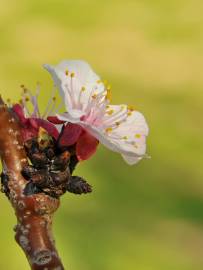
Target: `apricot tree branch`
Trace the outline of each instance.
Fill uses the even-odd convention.
[[[23,250],[29,262],[32,270],[63,270],[64,268],[58,255],[51,232],[53,215],[59,206],[59,199],[51,197],[43,193],[35,194],[28,196],[24,195],[23,191],[27,182],[23,177],[21,173],[23,167],[28,164],[27,158],[22,141],[19,124],[14,114],[4,103],[0,98],[0,152],[3,168],[9,179],[7,185],[7,195],[15,211],[17,219],[17,224],[15,228],[16,233],[15,238],[17,242]]]

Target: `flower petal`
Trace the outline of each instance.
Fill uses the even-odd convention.
[[[130,115],[127,113],[123,115],[119,118],[112,117],[112,121],[108,122],[109,126],[104,125],[99,127],[92,126],[87,123],[81,122],[80,124],[94,136],[103,144],[107,147],[113,151],[121,153],[126,161],[130,164],[134,164],[138,161],[145,155],[146,149],[146,137],[148,134],[148,127],[144,117],[142,114],[136,111],[132,111]],[[120,121],[118,126],[115,124],[115,120]]]
[[[121,153],[124,159],[130,164],[134,164],[144,156],[146,151],[146,137],[148,134],[148,127],[144,117],[142,114],[129,108],[125,105],[109,105],[108,93],[100,79],[86,62],[77,60],[70,61],[64,61],[56,66],[45,65],[44,67],[49,71],[52,76],[56,86],[59,88],[61,95],[64,100],[67,112],[57,116],[59,120],[68,122],[80,125],[87,132],[113,151]],[[79,140],[85,135],[82,134],[78,139]],[[81,143],[76,143],[82,147]]]
[[[68,112],[62,114],[58,114],[56,115],[59,120],[66,122],[76,123],[80,122],[80,120],[82,116],[81,112],[79,110],[78,112],[74,112],[74,113],[70,115]]]
[[[22,106],[19,104],[14,104],[12,108],[12,109],[16,114],[18,117],[21,124],[26,124],[27,122],[27,120],[24,114]]]
[[[134,157],[138,156],[142,156],[145,154],[146,150],[146,137],[148,134],[148,127],[146,121],[144,117],[140,112],[134,111],[127,111],[127,115],[122,115],[121,117],[116,119],[116,123],[112,115],[112,123],[110,120],[109,125],[109,127],[105,127],[105,130],[102,131],[106,133],[106,135],[110,141],[115,144],[118,148],[120,153],[124,153],[128,152],[130,156]]]
[[[61,120],[56,116],[48,116],[47,119],[48,121],[56,125],[59,124],[63,124],[66,122]]]
[[[59,142],[58,142],[60,147],[66,146],[70,146],[75,144],[77,141],[83,130],[81,126],[75,124],[69,123],[62,129],[60,139],[59,137]]]
[[[86,160],[90,158],[96,151],[97,147],[99,143],[99,142],[97,139],[87,132],[84,132],[79,138],[79,139],[76,145],[76,153],[78,160]]]
[[[39,126],[38,122],[36,118],[28,118],[27,120],[30,126],[33,127],[33,128],[38,130]]]
[[[32,139],[33,137],[37,137],[38,132],[39,131],[31,126],[26,126],[28,127],[22,127],[21,130],[22,137],[24,142],[26,142],[28,140]]]
[[[134,157],[126,155],[122,155],[123,159],[125,160],[127,164],[132,165],[134,165],[138,163],[142,158],[143,157]]]
[[[66,106],[67,111],[74,119],[75,111],[80,111],[82,115],[86,114],[90,108],[89,103],[95,102],[95,98],[101,94],[106,92],[104,85],[101,81],[98,75],[94,73],[89,64],[83,61],[77,60],[73,60],[69,61],[63,61],[56,66],[44,65],[45,69],[49,71],[52,77],[57,88],[58,88]]]

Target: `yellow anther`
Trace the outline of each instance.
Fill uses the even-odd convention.
[[[108,81],[107,80],[103,80],[103,83],[106,87],[108,83]]]
[[[26,97],[25,100],[26,102],[30,101],[29,97]]]
[[[112,128],[110,127],[106,128],[105,130],[107,133],[112,131]]]
[[[114,110],[110,110],[106,112],[108,115],[112,115],[114,112]]]
[[[83,92],[87,89],[83,86],[82,88],[81,88],[82,93]]]
[[[23,91],[25,93],[29,92],[28,91],[24,86]]]
[[[74,71],[73,73],[72,71],[70,75],[71,77],[72,79],[75,75]]]
[[[96,99],[97,95],[95,92],[92,96],[93,99]]]
[[[123,136],[122,139],[127,140],[129,138],[127,136]]]
[[[135,134],[135,138],[141,138],[141,134]]]
[[[130,111],[134,111],[136,109],[132,106],[130,105],[126,108]]]
[[[11,99],[9,97],[7,100],[7,103],[10,103],[11,101]]]
[[[23,103],[22,99],[20,99],[19,102],[21,105]]]
[[[51,140],[51,138],[48,133],[44,128],[40,127],[38,133],[38,138],[37,140],[40,147],[40,149],[45,149],[49,144]]]
[[[55,96],[51,98],[53,99],[51,100],[56,101],[57,98]]]
[[[110,105],[108,105],[107,104],[106,109],[109,109],[110,107]]]
[[[44,128],[40,127],[39,130],[38,134],[40,135],[38,136],[42,136],[47,135],[47,132]]]
[[[102,81],[100,79],[96,81],[98,84],[102,83]]]
[[[66,77],[67,76],[69,75],[69,71],[67,69],[65,72]]]
[[[111,85],[107,85],[106,89],[109,90],[111,90]]]
[[[111,101],[111,96],[112,98],[111,91],[107,89],[106,98],[105,96],[106,100]]]
[[[22,84],[19,86],[24,89],[26,87],[24,86],[26,85]]]
[[[127,115],[130,116],[132,115],[132,112],[128,112]]]
[[[115,122],[116,126],[119,126],[120,124],[120,122]]]

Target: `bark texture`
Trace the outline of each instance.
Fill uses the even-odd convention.
[[[63,270],[64,268],[57,252],[52,234],[52,221],[54,212],[59,208],[59,199],[51,197],[45,194],[36,194],[28,196],[24,195],[23,191],[27,182],[23,177],[21,173],[23,167],[28,164],[27,157],[23,145],[19,124],[15,116],[4,103],[0,99],[0,153],[4,172],[9,176],[8,185],[9,192],[8,193],[8,197],[15,211],[17,219],[17,224],[15,228],[16,233],[15,238],[17,242],[23,250],[29,262],[31,269],[36,270]]]

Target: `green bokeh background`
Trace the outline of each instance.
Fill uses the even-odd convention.
[[[173,0],[169,1],[153,0],[128,0],[78,1],[0,0],[0,91],[4,98],[10,97],[14,101],[20,98],[20,84],[22,83],[34,90],[37,80],[41,82],[42,88],[41,109],[45,108],[52,87],[52,83],[48,73],[41,68],[43,63],[55,64],[63,59],[83,59],[89,62],[100,75],[111,83],[114,103],[126,103],[134,105],[146,115],[150,128],[150,135],[148,141],[148,152],[152,158],[132,167],[125,164],[119,155],[111,152],[101,146],[96,155],[90,160],[78,166],[76,173],[85,177],[94,187],[94,192],[90,195],[80,197],[69,194],[63,196],[60,208],[55,217],[54,229],[58,248],[66,269],[101,270],[203,270],[203,170],[202,166],[203,138],[202,118],[203,112],[203,18],[202,14],[203,4],[202,0]],[[19,270],[30,269],[23,253],[13,240],[14,233],[12,229],[15,224],[15,217],[8,201],[2,193],[0,197],[0,269]]]

